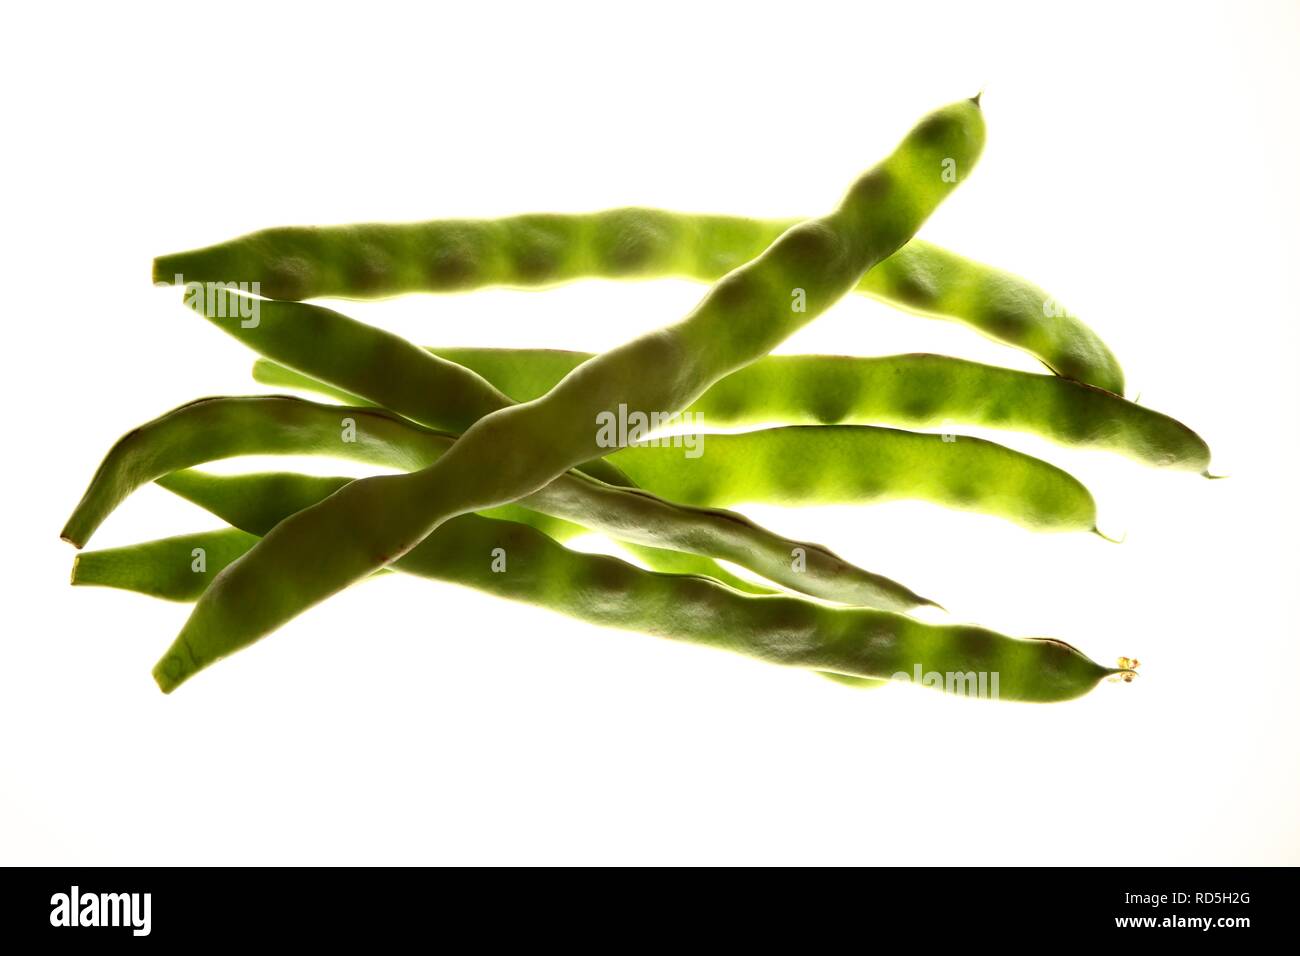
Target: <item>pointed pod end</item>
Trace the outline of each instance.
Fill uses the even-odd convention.
[[[1094,534],[1106,541],[1115,544],[1123,544],[1127,538],[1127,530],[1118,538],[1112,537],[1104,533],[1095,525],[1091,530]]]
[[[984,90],[982,89],[969,99],[977,108],[980,107],[980,103]]]
[[[937,602],[919,597],[912,607],[899,612],[927,624],[939,624],[948,622],[950,618],[950,613],[948,609]]]
[[[1205,471],[1201,472],[1201,476],[1210,480],[1221,480],[1229,478],[1231,476],[1225,475],[1212,474],[1207,468]]]

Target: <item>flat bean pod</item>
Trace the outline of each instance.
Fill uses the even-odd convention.
[[[705,425],[806,424],[882,424],[922,428],[964,424],[1032,433],[1068,446],[1114,452],[1151,466],[1205,473],[1210,461],[1210,448],[1197,433],[1173,418],[1080,382],[931,354],[910,354],[878,357],[819,355],[768,356],[720,380],[686,410],[703,417]],[[529,401],[544,393],[591,355],[587,353],[539,349],[434,348],[435,355],[474,371],[517,402]],[[253,378],[266,385],[310,390],[352,403],[360,399],[331,385],[264,359],[254,363]]]
[[[604,454],[596,422],[627,409],[647,415],[679,412],[719,379],[762,356],[844,296],[871,267],[899,249],[954,187],[972,168],[983,146],[984,124],[976,101],[963,101],[926,116],[889,157],[858,179],[833,214],[792,227],[755,259],[721,279],[691,314],[677,324],[642,336],[584,363],[541,399],[495,411],[474,423],[441,458],[422,471],[355,480],[319,503],[282,521],[245,555],[227,567],[200,598],[179,635],[153,671],[160,688],[167,693],[197,671],[268,634],[303,611],[405,555],[449,518],[528,497],[582,462]]]
[[[494,286],[531,288],[593,277],[616,279],[680,277],[711,282],[758,255],[797,220],[757,220],[731,216],[692,214],[641,208],[624,208],[584,214],[530,214],[495,220],[449,220],[418,223],[272,228],[200,249],[160,257],[154,261],[154,281],[258,282],[263,295],[288,300],[327,297],[363,299],[421,292],[451,292]],[[864,276],[856,290],[917,314],[961,322],[991,338],[1031,353],[1056,373],[1121,395],[1125,382],[1117,359],[1096,333],[1037,286],[1009,272],[961,256],[915,238]]]
[[[635,446],[617,450],[610,459],[643,488],[687,505],[708,506],[758,502],[789,505],[881,502],[906,499],[924,500],[1001,517],[1037,531],[1096,531],[1096,506],[1090,491],[1070,474],[1041,460],[985,440],[964,436],[948,442],[943,435],[864,426],[787,426],[734,434],[706,435],[702,456],[688,459],[671,446]]]
[[[206,462],[249,454],[322,454],[412,471],[432,464],[453,445],[454,437],[426,429],[380,409],[323,405],[283,396],[206,399],[186,404],[128,433],[110,450],[64,530],[63,537],[80,547],[110,512],[136,488],[161,476]],[[673,504],[640,490],[609,485],[576,473],[567,473],[520,500],[518,505],[641,544],[732,561],[791,588],[831,600],[902,610],[933,603],[895,582],[851,565],[824,547],[779,536],[732,512]]]
[[[71,576],[71,584],[101,586],[131,591],[166,600],[188,602],[196,601],[220,570],[250,549],[259,537],[234,527],[182,535],[120,547],[82,552],[76,555]]]
[[[1065,701],[1089,692],[1104,677],[1132,672],[1100,666],[1063,641],[1014,638],[976,627],[927,625],[897,614],[851,608],[836,608],[788,597],[744,595],[705,578],[650,573],[611,557],[569,551],[530,527],[466,514],[448,521],[393,565],[394,569],[433,579],[448,581],[549,609],[599,625],[645,632],[671,639],[735,652],[777,664],[817,670],[858,687],[879,680],[904,680],[966,696],[1041,703]],[[257,539],[229,529],[82,554],[73,568],[73,584],[126,588],[182,601],[194,600],[211,586],[218,573]],[[506,573],[491,572],[491,554],[499,547],[508,555]],[[200,573],[190,570],[195,547],[208,549],[207,567]]]

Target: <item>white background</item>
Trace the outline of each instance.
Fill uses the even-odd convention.
[[[0,862],[17,863],[639,862],[1171,864],[1300,862],[1297,745],[1297,257],[1300,253],[1299,4],[651,4],[396,7],[372,1],[347,12],[325,5],[222,4],[181,14],[175,4],[11,7],[6,16],[3,254],[5,282],[4,628],[0,645]],[[726,654],[586,625],[454,587],[394,577],[356,587],[164,698],[148,674],[188,610],[126,593],[67,587],[72,551],[57,534],[104,451],[125,430],[194,396],[251,393],[250,355],[148,282],[151,257],[279,224],[491,215],[637,204],[760,215],[820,214],[925,111],[983,89],[990,138],[978,171],[925,226],[923,236],[1032,278],[1086,319],[1114,347],[1143,403],[1179,416],[1209,439],[1225,481],[1211,482],[1009,434],[1000,439],[1068,467],[1092,488],[1119,547],[1085,535],[1037,535],[998,520],[919,504],[746,512],[940,598],[954,616],[1020,635],[1057,635],[1107,663],[1122,653],[1143,659],[1142,677],[1058,706],[977,703],[902,686],[868,694]],[[685,282],[583,284],[543,294],[492,292],[345,306],[345,311],[426,343],[604,348],[684,315],[704,290]],[[930,349],[1032,370],[1034,362],[959,325],[913,318],[854,296],[781,349],[868,354]],[[126,502],[92,541],[99,548],[214,526],[211,518],[150,486]],[[348,465],[315,460],[315,471],[347,473]]]

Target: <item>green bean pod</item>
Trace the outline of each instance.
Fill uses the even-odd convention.
[[[1037,531],[1097,531],[1096,504],[1087,488],[1067,472],[1034,457],[982,439],[863,426],[787,426],[734,434],[703,435],[703,454],[689,459],[671,445],[626,447],[609,457],[642,488],[683,504],[714,506],[759,502],[786,505],[883,502],[904,499],[923,500],[1000,517]]]
[[[827,606],[782,596],[746,596],[707,579],[647,572],[612,557],[569,551],[530,527],[466,514],[448,521],[393,565],[395,569],[424,577],[461,584],[506,598],[544,607],[588,622],[726,650],[782,665],[813,669],[860,688],[885,679],[910,682],[964,696],[1040,703],[1065,701],[1088,693],[1103,677],[1133,672],[1099,665],[1062,641],[1016,639],[976,627],[927,625],[897,614]],[[182,601],[194,601],[255,537],[230,529],[83,553],[73,567],[72,584],[126,588]],[[504,574],[490,571],[493,552],[499,548],[508,556]],[[203,572],[192,571],[194,548],[205,548],[209,556]]]
[[[452,447],[455,438],[416,425],[381,409],[323,405],[281,395],[238,398],[214,398],[188,403],[128,433],[109,452],[63,532],[64,539],[81,546],[110,512],[136,488],[161,476],[205,462],[249,454],[322,454],[407,470],[427,467]],[[900,610],[933,604],[900,584],[852,565],[824,547],[775,535],[734,512],[678,505],[637,489],[609,485],[578,473],[567,473],[520,500],[520,506],[640,544],[731,561],[790,588],[830,600]]]
[[[160,688],[167,693],[203,667],[260,639],[303,611],[405,555],[449,518],[528,497],[582,462],[604,454],[598,422],[626,410],[647,415],[680,412],[719,379],[766,354],[841,298],[871,267],[899,249],[975,164],[984,142],[984,123],[976,101],[962,101],[924,117],[890,156],[858,179],[833,214],[791,227],[760,256],[722,278],[684,320],[613,349],[583,364],[541,399],[495,411],[474,423],[441,458],[422,471],[359,479],[317,504],[285,519],[246,554],[223,571],[196,604],[187,622],[153,672]]]
[[[258,536],[232,527],[219,530],[187,534],[120,547],[81,552],[75,556],[71,577],[71,584],[101,586],[131,591],[166,600],[186,602],[196,601],[219,571],[249,550],[258,541]]]
[[[532,288],[592,277],[615,279],[681,277],[711,282],[757,256],[798,220],[757,220],[731,216],[691,214],[640,208],[624,208],[584,214],[531,214],[495,220],[451,220],[416,223],[272,228],[200,249],[158,257],[153,263],[154,282],[256,282],[262,295],[288,300],[327,297],[363,299],[421,292],[451,292],[494,286]],[[1037,286],[1009,272],[964,257],[915,238],[860,279],[856,290],[920,315],[962,322],[991,338],[1030,353],[1056,373],[1122,395],[1125,380],[1117,359],[1096,333]]]
[[[878,357],[819,355],[768,356],[720,380],[685,411],[702,417],[705,427],[766,424],[883,424],[914,428],[933,428],[951,424],[972,425],[1031,433],[1067,446],[1113,452],[1150,466],[1206,473],[1210,459],[1210,448],[1198,434],[1175,419],[1080,382],[931,354],[909,354]],[[546,392],[591,355],[587,353],[544,349],[432,348],[433,353],[477,373],[516,402],[530,401]],[[305,389],[353,404],[367,404],[361,397],[266,359],[257,359],[252,370],[255,381],[275,387]]]

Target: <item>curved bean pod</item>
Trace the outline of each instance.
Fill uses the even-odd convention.
[[[423,468],[438,460],[453,445],[454,437],[428,430],[380,409],[322,405],[284,396],[212,398],[186,404],[128,433],[110,450],[64,530],[64,538],[80,547],[110,512],[136,488],[163,475],[209,461],[249,454],[323,454],[408,470]],[[597,529],[626,541],[732,561],[793,589],[831,600],[902,610],[933,603],[901,585],[848,563],[826,548],[773,534],[735,513],[674,504],[637,489],[614,486],[574,473],[567,473],[520,500],[520,506]],[[806,563],[797,565],[792,556],[797,549]]]
[[[912,682],[919,673],[922,685],[967,696],[1042,703],[1065,701],[1089,692],[1103,677],[1132,671],[1102,667],[1062,641],[1039,639],[1016,639],[976,627],[927,625],[896,614],[850,608],[835,608],[787,597],[743,595],[707,579],[651,573],[611,557],[569,551],[531,528],[466,514],[444,523],[427,539],[393,564],[394,568],[420,576],[454,582],[608,627],[648,632],[666,638],[723,649],[779,664],[816,670],[861,688],[885,679]],[[82,554],[74,566],[72,584],[122,587],[189,602],[205,591],[239,548],[251,547],[256,537],[219,531]],[[206,572],[190,572],[192,548],[209,548]],[[502,547],[508,556],[506,574],[489,571],[490,554]]]
[[[1210,459],[1210,448],[1198,434],[1175,419],[1084,383],[932,354],[909,354],[878,357],[819,355],[768,356],[720,380],[686,410],[712,425],[799,424],[880,424],[926,428],[952,423],[1029,432],[1068,446],[1111,451],[1151,466],[1206,473]],[[529,401],[545,393],[572,370],[592,356],[588,353],[541,349],[433,348],[434,354],[474,371],[516,401]],[[364,401],[327,383],[262,358],[254,364],[253,377],[262,384],[313,391],[354,404]]]
[[[186,403],[126,433],[108,452],[60,535],[80,549],[109,514],[137,488],[162,475],[200,463],[248,454],[320,454],[407,470],[423,468],[449,447],[452,437],[413,427],[385,410],[321,405],[286,396],[208,397]]]
[[[594,277],[615,279],[673,277],[712,281],[757,256],[797,220],[762,221],[731,216],[690,214],[642,208],[624,208],[584,214],[531,214],[495,220],[451,220],[401,224],[271,228],[201,249],[158,257],[153,264],[154,281],[254,281],[271,298],[294,300],[326,296],[363,299],[419,292],[451,292],[494,286],[529,288]],[[1118,361],[1098,335],[1037,286],[1009,272],[964,257],[915,238],[864,276],[856,290],[917,314],[965,323],[988,337],[1031,353],[1055,373],[1122,395],[1125,380]]]
[[[760,256],[721,279],[684,320],[611,350],[582,365],[542,398],[492,413],[473,424],[437,462],[422,471],[355,480],[325,500],[282,521],[248,553],[228,567],[198,601],[187,623],[153,671],[161,690],[169,692],[198,670],[266,635],[301,612],[408,553],[442,523],[458,515],[525,498],[584,461],[603,453],[595,423],[626,408],[643,413],[671,413],[686,407],[717,380],[760,357],[842,297],[868,269],[901,247],[956,184],[952,171],[968,174],[983,147],[984,124],[976,101],[957,103],[928,115],[907,136],[893,154],[857,180],[835,213],[791,228]]]

